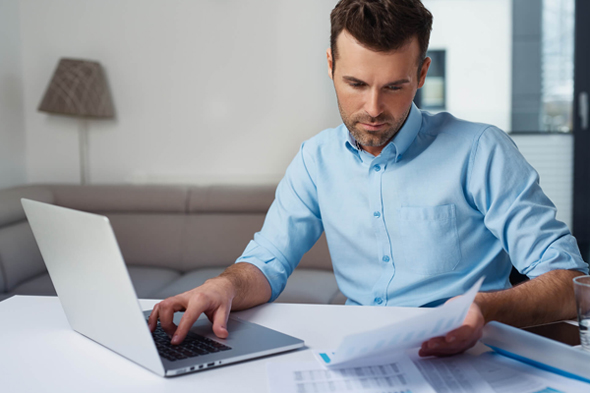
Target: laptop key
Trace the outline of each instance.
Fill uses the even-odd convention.
[[[164,358],[170,361],[175,361],[208,354],[231,349],[230,347],[211,339],[189,332],[183,343],[179,345],[172,345],[170,342],[170,338],[158,323],[157,327],[152,334],[155,344],[160,355]]]

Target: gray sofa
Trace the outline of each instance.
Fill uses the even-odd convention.
[[[226,267],[233,263],[262,225],[267,211],[274,197],[274,186],[157,186],[111,185],[82,186],[74,185],[31,185],[0,190],[0,301],[14,295],[56,295],[20,203],[20,198],[27,198],[80,210],[107,215],[113,227],[138,297],[160,299],[183,292],[201,284],[207,279],[216,276]],[[322,237],[304,257],[277,302],[329,304],[343,304],[346,299],[337,288],[325,239]]]

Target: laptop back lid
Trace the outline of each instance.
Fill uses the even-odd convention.
[[[22,198],[22,204],[36,240],[69,323],[74,330],[112,350],[160,375],[164,375],[165,371],[147,325],[109,220],[103,216],[78,211]]]

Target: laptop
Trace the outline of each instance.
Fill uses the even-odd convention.
[[[69,323],[73,330],[161,376],[170,377],[300,348],[305,344],[301,340],[230,315],[227,327],[230,335],[224,340],[213,335],[211,324],[205,316],[201,316],[195,323],[185,341],[177,346],[170,345],[170,339],[159,325],[152,335],[146,321],[152,311],[142,311],[112,228],[107,217],[30,200],[22,199],[22,204],[52,281]],[[182,313],[175,313],[174,322],[179,323]]]

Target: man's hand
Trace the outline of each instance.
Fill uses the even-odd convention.
[[[264,274],[255,266],[249,263],[237,263],[227,268],[220,276],[206,281],[202,286],[162,301],[155,306],[148,320],[149,329],[154,332],[159,318],[162,327],[172,338],[171,343],[176,345],[181,343],[196,320],[203,312],[213,324],[213,333],[220,338],[228,338],[227,323],[228,317],[231,310],[243,310],[269,301],[271,294],[271,288]],[[174,312],[185,311],[178,326],[173,323]]]
[[[469,310],[463,325],[445,336],[433,338],[423,343],[419,353],[420,356],[446,356],[462,352],[473,346],[481,336],[484,323],[494,320],[513,326],[519,327],[535,325],[575,317],[576,313],[576,307],[572,281],[574,277],[585,274],[583,272],[567,270],[552,270],[517,286],[504,290],[493,292],[481,292],[476,295],[475,300]]]
[[[149,329],[154,332],[159,318],[162,327],[172,338],[171,343],[176,345],[181,343],[185,338],[189,330],[203,312],[213,324],[213,331],[217,337],[224,338],[228,337],[227,322],[235,292],[231,282],[226,277],[217,277],[207,281],[201,286],[173,297],[163,300],[154,307],[148,321]],[[177,328],[173,322],[174,312],[185,311]]]
[[[485,322],[483,314],[478,305],[474,302],[470,307],[462,326],[450,332],[445,337],[435,337],[423,343],[419,352],[419,356],[448,356],[461,353],[474,346],[481,337]]]

